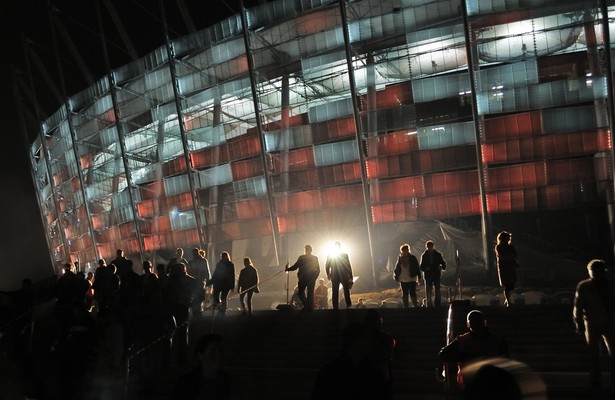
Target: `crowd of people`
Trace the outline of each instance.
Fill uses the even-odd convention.
[[[194,247],[191,260],[185,260],[183,249],[179,248],[167,264],[158,264],[155,271],[151,261],[143,261],[141,276],[134,271],[132,261],[119,249],[114,260],[107,262],[102,258],[93,274],[76,271],[74,263],[66,263],[56,285],[55,317],[59,328],[52,350],[58,353],[62,397],[70,400],[84,398],[82,393],[97,393],[93,398],[112,398],[124,396],[127,360],[131,361],[137,385],[133,389],[141,399],[151,395],[166,367],[184,365],[188,359],[190,321],[200,317],[208,305],[223,317],[228,307],[229,292],[237,290],[242,315],[252,316],[252,296],[259,292],[259,274],[250,257],[243,258],[243,267],[237,274],[229,253],[223,251],[212,272],[204,250]],[[313,390],[316,399],[332,395],[327,380],[332,370],[345,370],[359,398],[376,393],[381,400],[391,398],[393,354],[396,340],[381,329],[383,318],[375,308],[366,309],[365,322],[347,326],[343,334],[343,344],[340,354],[320,371]],[[603,260],[593,260],[587,265],[589,278],[577,284],[573,310],[573,320],[578,333],[585,336],[589,348],[591,385],[599,387],[601,380],[600,366],[601,342],[609,350],[612,382],[615,387],[615,357],[611,354],[615,332],[615,321],[611,316],[615,309],[615,285]],[[482,311],[472,310],[467,316],[468,332],[458,336],[438,353],[440,361],[456,366],[455,374],[460,390],[470,393],[483,390],[485,384],[476,385],[487,371],[505,369],[510,356],[506,340],[491,333]],[[353,306],[350,294],[354,282],[353,269],[348,255],[336,241],[336,252],[327,257],[324,270],[332,291],[329,304],[329,289],[311,245],[307,244],[295,263],[285,265],[284,272],[297,271],[296,302],[306,313],[315,309],[339,308],[342,303],[348,308],[366,308],[361,299]],[[403,307],[421,307],[416,288],[423,282],[425,287],[424,307],[441,307],[440,278],[448,264],[430,239],[418,259],[408,243],[402,244],[392,275],[399,284]],[[214,387],[220,398],[229,398],[233,379],[221,367],[221,336],[208,333],[195,346],[196,356],[200,363],[193,371],[181,376],[173,398],[197,398],[203,384],[210,388]],[[20,339],[10,343],[22,365],[17,370],[27,371],[30,381],[25,390],[32,399],[41,387],[24,351],[34,305],[31,280],[25,279],[13,302],[16,307],[10,317],[12,330]],[[498,274],[508,307],[512,305],[512,295],[519,276],[517,257],[510,232],[500,232],[495,249]],[[4,334],[0,336],[4,350],[7,346],[9,336]],[[477,365],[487,359],[494,359],[492,363]]]

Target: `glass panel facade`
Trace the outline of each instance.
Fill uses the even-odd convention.
[[[71,98],[42,124],[41,136],[31,146],[33,176],[50,249],[57,263],[69,258],[93,266],[98,258],[111,258],[118,247],[134,258],[168,257],[176,247],[207,246],[210,256],[237,246],[259,248],[258,266],[274,265],[302,250],[303,244],[345,237],[350,241],[371,243],[356,250],[359,258],[376,257],[372,249],[387,245],[395,225],[428,219],[451,219],[596,207],[606,209],[612,197],[611,139],[608,106],[612,71],[607,71],[603,21],[614,21],[615,6],[609,6],[610,18],[604,17],[597,1],[503,0],[453,1],[414,0],[304,1],[279,0],[254,7],[205,30],[170,42],[131,64],[119,68]]]

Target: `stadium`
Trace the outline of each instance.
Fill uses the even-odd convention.
[[[426,239],[434,240],[447,257],[477,270],[493,269],[492,240],[501,227],[543,248],[565,242],[565,250],[612,259],[613,169],[612,143],[613,93],[610,29],[615,11],[610,1],[499,0],[458,1],[442,0],[277,0],[249,8],[206,29],[167,42],[136,61],[114,69],[83,90],[67,97],[57,111],[43,120],[29,151],[33,177],[51,258],[58,267],[67,261],[78,261],[82,270],[93,271],[99,258],[112,259],[119,248],[139,266],[141,260],[166,261],[177,247],[206,249],[211,262],[222,250],[238,257],[249,256],[260,267],[279,266],[301,254],[304,244],[311,243],[317,255],[325,258],[328,244],[341,240],[363,280],[377,282],[405,241],[420,254]]]

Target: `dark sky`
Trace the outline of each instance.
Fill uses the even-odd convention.
[[[5,0],[0,14],[1,44],[2,48],[0,89],[2,129],[4,149],[0,162],[0,172],[4,188],[0,197],[0,224],[3,228],[0,234],[0,249],[3,261],[0,267],[0,290],[12,290],[20,285],[21,279],[29,277],[36,281],[53,274],[50,258],[33,187],[23,131],[20,127],[19,116],[27,114],[18,110],[14,87],[18,87],[19,104],[24,104],[30,115],[35,116],[34,103],[26,97],[32,79],[36,98],[42,114],[47,116],[60,107],[50,88],[50,80],[62,91],[58,62],[59,58],[67,95],[71,95],[87,87],[83,70],[71,54],[69,45],[56,32],[57,53],[55,49],[49,14],[48,2],[44,0]],[[106,68],[97,11],[97,0],[51,0],[55,14],[61,26],[71,36],[74,46],[83,59],[87,70],[97,80],[105,74]],[[139,56],[143,55],[165,43],[159,0],[109,0]],[[196,28],[202,29],[240,11],[239,0],[182,0]],[[100,14],[112,69],[132,61],[130,54],[104,2],[100,1]],[[182,37],[190,31],[181,15],[177,0],[163,0],[170,38]],[[28,74],[24,45],[25,41],[36,58],[40,59],[44,72],[37,68],[30,57],[32,74]],[[253,7],[259,0],[248,0],[244,3],[247,8]],[[14,80],[12,71],[18,71]],[[30,116],[25,120],[34,121]]]

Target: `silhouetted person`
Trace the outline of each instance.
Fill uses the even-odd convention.
[[[352,304],[350,295],[350,291],[353,285],[353,273],[348,254],[342,251],[340,242],[335,242],[335,254],[328,255],[325,268],[328,279],[332,282],[332,304],[334,309],[339,309],[339,286],[342,285],[346,307],[350,308]]]
[[[390,334],[382,329],[383,319],[379,311],[375,309],[370,309],[366,311],[364,319],[367,331],[367,339],[369,344],[367,357],[380,372],[384,380],[391,386],[393,377],[392,370],[393,359],[396,342],[395,338]]]
[[[512,235],[508,232],[503,231],[498,234],[497,241],[495,248],[495,252],[497,260],[497,267],[500,286],[503,288],[505,299],[505,304],[508,308],[512,303],[512,296],[518,279],[519,269],[518,271],[517,253],[515,248],[512,244]]]
[[[56,286],[56,302],[54,312],[60,326],[60,329],[63,330],[67,328],[72,319],[73,313],[72,307],[80,302],[83,307],[85,307],[84,302],[85,298],[79,299],[80,287],[77,275],[74,272],[74,265],[70,262],[64,264],[63,272],[62,276],[58,279]]]
[[[319,285],[314,290],[315,301],[319,309],[328,309],[328,288],[325,283],[325,279],[320,277],[319,281]]]
[[[95,292],[95,297],[97,301],[99,310],[105,308],[116,309],[119,305],[119,299],[120,281],[119,277],[116,273],[116,266],[113,264],[107,265],[103,259],[99,259],[99,266],[95,272],[93,288]]]
[[[162,289],[158,275],[153,271],[153,266],[151,262],[146,260],[142,263],[143,272],[141,276],[140,275],[141,282],[140,286],[143,292],[143,296],[146,296],[148,293]]]
[[[433,241],[427,241],[425,245],[427,249],[421,254],[420,268],[424,275],[426,299],[426,305],[431,308],[434,304],[438,308],[441,304],[441,272],[446,269],[446,263],[441,253],[435,249],[435,245]],[[432,300],[432,294],[433,296],[433,303]]]
[[[345,327],[342,336],[342,346],[341,353],[335,358],[327,363],[320,369],[314,385],[311,397],[312,400],[337,400],[342,399],[365,400],[390,400],[392,396],[389,384],[383,377],[381,371],[375,366],[370,358],[371,348],[371,341],[365,323],[351,323]]]
[[[285,272],[297,270],[298,285],[298,295],[304,310],[312,310],[314,307],[314,293],[316,280],[320,273],[320,268],[318,258],[312,254],[312,245],[305,245],[303,255],[299,256],[296,262],[292,266],[286,265]]]
[[[197,400],[206,399],[225,400],[231,398],[232,378],[223,368],[222,349],[221,343],[223,338],[219,335],[214,333],[209,333],[200,338],[195,348],[195,354],[200,364],[191,371],[179,377],[174,389],[172,399],[175,400]]]
[[[394,271],[394,277],[395,281],[399,282],[402,292],[402,299],[404,308],[409,308],[409,296],[414,307],[418,307],[417,290],[417,286],[420,282],[420,267],[417,259],[411,252],[410,244],[403,244],[400,248],[400,254],[396,263]]]
[[[181,263],[173,265],[172,271],[165,291],[166,301],[169,306],[176,321],[177,327],[174,335],[172,347],[177,358],[177,362],[181,365],[185,362],[187,355],[189,331],[189,314],[197,292],[198,284],[194,278],[187,274],[186,267]]]
[[[169,276],[173,271],[173,267],[178,266],[180,263],[187,270],[188,266],[188,262],[184,257],[184,252],[183,248],[178,247],[176,250],[176,256],[172,258],[167,266],[167,270],[166,271]]]
[[[187,271],[190,276],[193,276],[200,285],[203,290],[201,292],[201,297],[200,301],[194,301],[192,309],[192,313],[194,317],[200,317],[202,312],[202,304],[205,299],[205,287],[210,278],[210,270],[208,261],[206,258],[206,251],[198,248],[193,248],[192,253],[192,258],[188,263]]]
[[[478,310],[472,310],[467,315],[466,321],[469,331],[456,337],[453,341],[439,351],[438,356],[441,361],[449,363],[456,363],[458,367],[457,380],[460,389],[464,388],[462,377],[459,372],[466,363],[484,358],[495,357],[504,357],[509,358],[510,356],[506,340],[490,332],[487,327],[487,322],[482,312]]]
[[[250,258],[246,257],[243,261],[244,267],[240,272],[237,285],[237,289],[240,294],[240,304],[244,315],[252,315],[252,300],[253,294],[259,292],[258,286],[259,278],[257,269],[254,267]]]
[[[164,289],[166,288],[168,281],[169,276],[166,270],[166,266],[163,264],[157,264],[156,268],[156,272],[159,279],[160,286]]]
[[[615,281],[608,274],[604,260],[593,259],[587,265],[589,278],[579,282],[576,288],[573,311],[573,319],[577,332],[584,335],[588,346],[590,359],[589,372],[591,386],[601,386],[600,347],[603,342],[609,354],[612,384],[615,385],[615,358],[613,347],[615,343],[615,320],[613,316],[615,312]]]
[[[110,263],[116,265],[116,273],[120,278],[120,280],[124,280],[125,276],[127,276],[132,270],[132,262],[126,258],[122,249],[116,249],[116,258]]]
[[[218,307],[219,311],[223,314],[226,312],[228,295],[230,291],[234,290],[235,282],[235,267],[231,260],[228,252],[221,252],[220,259],[217,263],[214,271],[209,283],[213,288],[213,298],[214,306]]]

